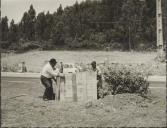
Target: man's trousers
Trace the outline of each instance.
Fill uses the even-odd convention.
[[[41,83],[44,85],[45,89],[43,97],[44,101],[45,99],[50,100],[55,100],[55,95],[53,91],[52,80],[51,78],[47,78],[43,76],[41,76]]]

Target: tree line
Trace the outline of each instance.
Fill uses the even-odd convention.
[[[15,24],[13,18],[8,26],[8,17],[6,16],[1,18],[0,26],[1,30],[1,41],[2,39],[1,47],[2,49],[23,50],[28,50],[36,48],[40,48],[44,50],[48,50],[60,48],[67,49],[105,49],[134,50],[143,50],[154,49],[156,46],[156,0],[147,0],[143,1],[137,0],[87,0],[80,3],[76,1],[74,5],[63,8],[61,4],[54,13],[46,12],[41,12],[37,14],[32,4],[28,11],[24,12],[20,22]]]

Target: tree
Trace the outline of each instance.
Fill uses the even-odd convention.
[[[9,40],[10,42],[14,42],[18,41],[19,37],[19,29],[17,24],[15,24],[13,18],[10,23],[9,34]]]
[[[0,25],[1,25],[1,40],[3,41],[7,41],[8,39],[8,34],[9,30],[8,25],[8,20],[7,16],[3,17],[2,17]]]
[[[30,5],[30,8],[28,12],[29,15],[31,20],[34,21],[35,21],[36,17],[36,12],[34,8],[33,9],[33,5]]]
[[[142,24],[140,37],[143,41],[143,45],[144,43],[145,47],[150,48],[154,47],[155,49],[156,45],[156,1],[146,0],[145,4],[144,2],[143,14],[142,19],[142,23],[140,24]]]
[[[64,35],[64,31],[63,30],[64,26],[63,22],[58,22],[57,24],[53,29],[52,34],[52,38],[55,45],[60,45],[58,46],[64,45],[64,39],[65,41]]]
[[[8,20],[7,16],[3,17],[2,18],[0,24],[1,35],[0,33],[1,39],[0,37],[1,41],[1,48],[3,49],[7,49],[9,46],[8,38],[9,32],[8,24]]]
[[[35,40],[35,24],[36,16],[36,12],[34,8],[33,9],[33,5],[30,5],[30,10],[29,8],[28,14],[30,18],[28,26],[29,26],[29,40]]]
[[[38,14],[36,22],[36,35],[38,40],[44,40],[45,38],[45,34],[44,36],[45,32],[45,30],[47,23],[46,25],[46,20],[44,12],[42,12]]]
[[[29,40],[30,38],[30,30],[29,25],[30,27],[29,23],[30,25],[30,17],[28,13],[26,11],[23,15],[22,20],[21,18],[20,28],[22,32],[22,36],[25,40]]]
[[[22,39],[23,37],[22,43],[26,41],[32,41],[34,40],[42,42],[46,42],[45,44],[48,48],[52,48],[53,45],[60,46],[65,45],[74,47],[83,48],[105,48],[105,47],[118,48],[126,50],[132,49],[136,50],[140,49],[141,44],[145,48],[149,47],[156,46],[156,16],[155,14],[156,6],[155,0],[145,0],[145,2],[141,2],[138,0],[85,0],[80,3],[76,2],[73,6],[68,6],[63,9],[61,4],[56,11],[52,14],[48,11],[47,13],[41,12],[36,16],[36,12],[32,4],[27,12],[25,12],[19,24],[14,24],[14,21],[11,22],[10,33],[10,42],[17,42],[18,38]],[[2,18],[1,23],[2,35],[2,39],[8,41],[9,33],[7,21],[8,21],[7,16],[6,18]],[[14,35],[14,30],[17,34],[19,30],[19,34]]]
[[[120,31],[122,33],[121,37],[124,37],[122,41],[122,43],[125,49],[128,50],[134,49],[135,45],[137,41],[135,37],[137,36],[135,35],[138,35],[139,24],[141,19],[140,16],[141,18],[141,13],[142,9],[141,11],[142,6],[140,2],[141,1],[135,0],[127,0],[123,2],[121,10],[122,11],[120,19],[119,18],[120,23],[118,28],[120,28],[116,31]]]
[[[54,15],[52,15],[48,12],[47,12],[46,16],[44,12],[42,12],[38,14],[36,21],[36,27],[35,31],[36,29],[36,34],[37,40],[43,40],[47,41],[47,40],[51,39],[51,35],[53,28],[54,21],[53,16]]]
[[[49,10],[45,16],[46,24],[44,31],[44,39],[47,40],[51,39],[51,35],[53,27],[54,22],[53,15],[49,13]]]
[[[61,3],[59,7],[57,10],[57,15],[60,16],[63,14],[63,11]]]

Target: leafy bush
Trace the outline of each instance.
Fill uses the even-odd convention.
[[[160,54],[160,53],[153,59],[158,62],[165,63],[166,61],[166,55],[164,50],[163,53]]]
[[[94,37],[92,39],[99,44],[103,44],[106,43],[107,38],[105,33],[100,32],[95,34],[94,33]]]
[[[111,49],[119,50],[124,48],[122,46],[120,43],[116,42],[112,42],[110,48],[111,46]]]
[[[127,68],[126,67],[118,68],[109,67],[104,73],[103,76],[104,76],[104,80],[103,87],[98,89],[98,92],[101,98],[107,95],[114,94],[112,95],[123,93],[137,93],[141,95],[142,96],[146,96],[146,95],[148,91],[149,84],[147,80],[145,79],[147,76],[140,72],[135,71]]]
[[[9,45],[10,45],[9,41],[1,41],[1,49],[8,49]]]
[[[11,46],[11,49],[13,49],[17,51],[17,53],[20,53],[25,52],[30,50],[39,48],[40,47],[39,44],[38,44],[35,42],[32,41],[30,42],[21,43],[20,45],[15,45]]]
[[[49,41],[42,41],[41,49],[44,50],[51,50],[55,49],[55,45],[53,45],[53,43]]]
[[[17,72],[19,68],[17,64],[7,65],[9,64],[3,63],[5,64],[1,64],[1,68],[2,72]]]

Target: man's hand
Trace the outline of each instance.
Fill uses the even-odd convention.
[[[51,78],[57,83],[57,79],[54,77]]]
[[[60,77],[63,77],[66,76],[62,73],[58,73],[59,78]]]

